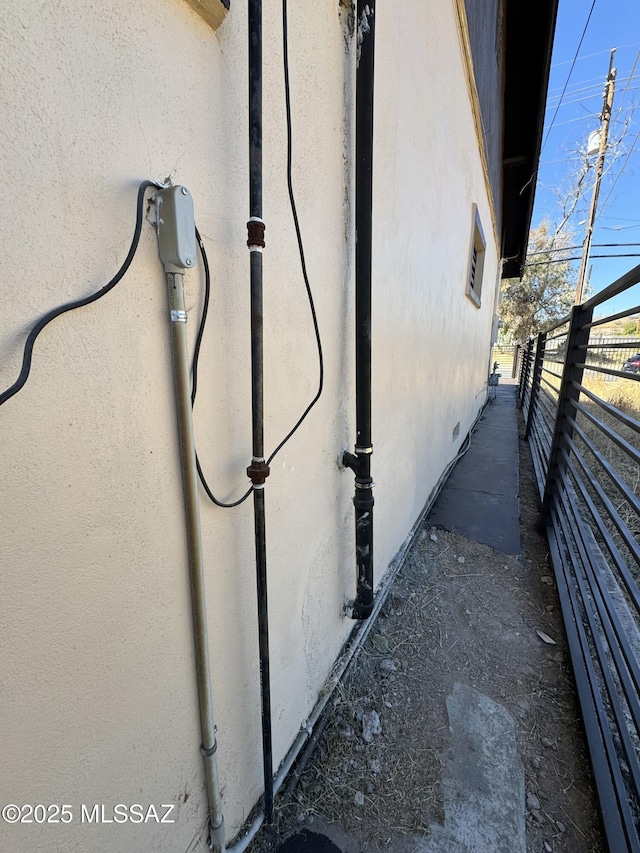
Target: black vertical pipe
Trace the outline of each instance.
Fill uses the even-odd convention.
[[[372,182],[374,89],[375,3],[358,0],[357,6],[359,54],[356,78],[356,173],[355,177],[356,279],[356,446],[371,447],[371,275],[372,253]]]
[[[355,328],[356,350],[356,436],[355,455],[348,453],[344,455],[344,462],[355,472],[355,537],[357,572],[357,590],[352,612],[353,619],[366,619],[373,611],[373,482],[371,476],[371,298],[372,228],[373,128],[375,33],[375,0],[358,0],[357,6],[356,134],[355,216],[356,234],[355,268],[356,281]]]
[[[248,0],[248,50],[249,72],[249,165],[250,187],[250,216],[262,218],[262,4],[261,0]]]
[[[248,0],[249,114],[249,149],[250,219],[247,225],[250,256],[252,413],[252,436],[253,458],[247,472],[253,484],[257,596],[260,673],[265,819],[267,823],[273,823],[273,773],[267,588],[265,502],[264,486],[269,470],[264,458],[263,361],[263,277],[262,254],[265,227],[262,216],[262,0]]]

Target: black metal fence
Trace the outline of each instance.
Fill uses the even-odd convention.
[[[636,353],[635,340],[602,340],[597,331],[612,321],[640,313],[640,265],[585,303],[574,308],[570,315],[516,351],[519,394],[542,502],[542,524],[547,532],[608,846],[612,853],[640,850],[640,497],[640,374],[624,363]],[[604,317],[599,314],[617,297],[617,303],[630,306]]]

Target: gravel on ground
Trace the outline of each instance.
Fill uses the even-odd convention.
[[[433,827],[443,822],[442,776],[452,753],[446,703],[456,684],[464,684],[488,696],[510,713],[525,774],[527,853],[598,853],[604,849],[589,763],[550,558],[545,538],[538,532],[539,500],[528,448],[520,424],[520,510],[523,548],[521,556],[507,555],[425,523],[408,554],[390,594],[344,683],[339,686],[329,706],[329,717],[316,750],[295,788],[276,800],[277,828],[263,831],[249,849],[254,853],[265,853],[303,829],[328,835],[344,853],[418,852]]]

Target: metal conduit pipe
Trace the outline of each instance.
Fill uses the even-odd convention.
[[[202,743],[201,750],[203,756],[210,823],[210,842],[214,853],[222,853],[224,849],[225,833],[216,755],[217,749],[216,730],[213,711],[206,609],[202,542],[199,505],[198,477],[196,468],[186,327],[187,317],[184,301],[183,273],[166,271],[171,325],[171,343],[178,428],[180,448],[190,575],[195,651]]]
[[[266,547],[265,483],[270,471],[264,457],[263,352],[263,276],[262,251],[265,245],[264,238],[265,226],[262,217],[262,0],[248,0],[249,123],[249,156],[250,218],[247,224],[248,236],[247,244],[250,252],[252,419],[252,462],[246,471],[253,485],[260,675],[264,790],[264,816],[267,823],[273,823],[273,770],[269,654]]]
[[[374,81],[375,36],[375,0],[357,0],[356,130],[355,223],[356,227],[355,272],[356,422],[356,445],[354,454],[346,452],[343,456],[343,464],[355,473],[355,540],[357,571],[357,590],[350,616],[355,619],[366,619],[371,615],[374,603],[373,544],[373,482],[371,476],[371,455],[373,450],[371,435],[371,322],[372,190]]]

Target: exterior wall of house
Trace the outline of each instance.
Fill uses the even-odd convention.
[[[190,601],[164,284],[153,227],[146,222],[137,256],[125,279],[104,300],[56,319],[39,337],[27,386],[1,408],[0,478],[2,595],[0,599],[1,803],[71,804],[71,824],[0,826],[3,849],[38,851],[204,851],[205,807],[191,629]],[[249,357],[246,6],[237,0],[215,33],[181,0],[61,1],[43,6],[23,1],[9,6],[0,37],[0,143],[10,206],[0,221],[3,309],[0,330],[0,389],[12,384],[19,371],[26,331],[46,310],[100,288],[117,270],[129,249],[138,181],[171,177],[191,190],[214,276],[211,315],[201,356],[196,428],[199,458],[219,498],[232,499],[244,492],[251,446]],[[380,4],[377,12],[373,292],[373,414],[376,582],[380,581],[444,469],[453,457],[484,401],[499,253],[469,96],[454,0],[398,0]],[[294,152],[293,178],[326,359],[326,388],[316,410],[274,463],[266,491],[275,764],[284,758],[353,625],[342,613],[344,599],[354,596],[353,476],[335,462],[354,443],[353,282],[353,125],[355,49],[347,11],[335,0],[289,5]],[[234,834],[262,791],[252,503],[231,511],[212,507],[203,496],[202,514],[219,764],[228,837]],[[272,449],[312,398],[317,383],[317,358],[287,197],[280,3],[264,0],[265,434]],[[81,804],[174,804],[174,825],[81,823]],[[475,202],[487,242],[481,308],[465,296]],[[201,270],[185,276],[192,342],[203,297]]]

